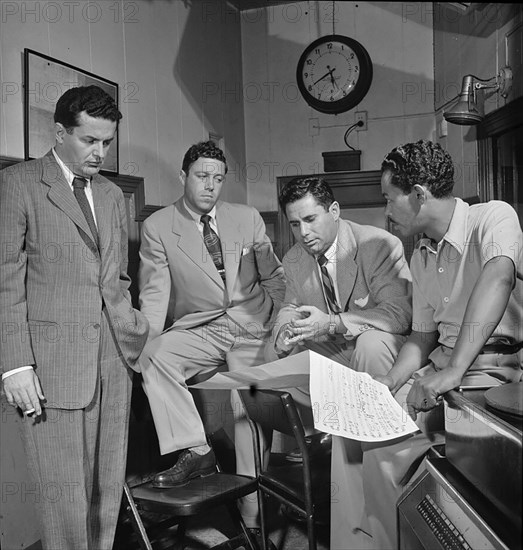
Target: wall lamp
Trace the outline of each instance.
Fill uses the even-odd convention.
[[[461,90],[455,105],[447,111],[443,113],[443,117],[450,123],[461,125],[473,125],[478,124],[484,119],[484,114],[480,113],[476,101],[476,91],[483,89],[492,89],[498,92],[502,97],[506,98],[510,90],[512,83],[512,69],[507,66],[502,68],[496,76],[485,80],[472,75],[467,75],[463,78]]]

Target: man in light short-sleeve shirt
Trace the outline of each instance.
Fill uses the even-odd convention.
[[[447,231],[439,243],[427,238],[420,240],[411,262],[414,283],[413,302],[413,330],[423,333],[438,332],[438,345],[429,357],[440,368],[446,367],[453,349],[460,336],[464,342],[477,342],[483,344],[478,358],[463,371],[468,379],[463,382],[472,385],[470,378],[474,376],[474,384],[482,385],[481,378],[482,365],[492,362],[492,351],[519,351],[511,348],[520,346],[523,339],[522,332],[522,270],[521,252],[522,248],[521,231],[516,213],[510,205],[499,200],[470,206],[458,198],[453,198],[455,205]],[[487,323],[482,323],[480,319],[471,318],[464,323],[464,315],[475,288],[486,266],[503,271],[502,263],[506,263],[506,276],[513,270],[514,288],[508,294],[508,302],[500,319],[487,317]],[[492,381],[486,377],[483,385],[491,385]],[[442,393],[447,389],[443,387],[438,391]],[[490,355],[485,360],[481,355]]]
[[[384,549],[396,547],[397,542],[395,505],[398,499],[407,489],[406,484],[424,469],[424,456],[432,445],[444,442],[441,405],[443,393],[463,385],[493,386],[523,380],[523,236],[516,212],[508,203],[497,201],[470,206],[452,195],[454,173],[452,159],[440,146],[429,141],[419,141],[394,148],[382,162],[382,192],[387,202],[386,215],[403,235],[424,235],[417,245],[410,265],[413,282],[413,320],[412,331],[387,376],[377,378],[388,386],[395,398],[415,418],[421,433],[384,445],[365,444],[361,479],[348,481],[340,490],[351,491],[351,483],[363,483],[365,498],[365,516],[360,519],[359,540],[349,542],[336,536],[331,542],[332,550],[349,547]]]

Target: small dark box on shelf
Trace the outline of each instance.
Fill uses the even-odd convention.
[[[360,163],[361,151],[357,150],[353,151],[349,150],[350,151],[335,151],[322,153],[324,160],[324,172],[349,171],[356,171],[360,170]]]

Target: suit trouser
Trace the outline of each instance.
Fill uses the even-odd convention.
[[[416,423],[422,432],[390,442],[374,443],[361,443],[340,438],[333,438],[333,460],[338,461],[335,467],[339,474],[339,499],[335,506],[340,511],[337,515],[337,527],[331,531],[331,550],[391,550],[397,547],[396,504],[401,495],[410,489],[410,485],[425,469],[425,455],[431,446],[444,443],[444,429],[443,406],[426,413],[418,413]],[[499,385],[503,383],[521,381],[523,374],[522,366],[523,349],[517,354],[511,355],[491,354],[479,356],[463,380],[463,385]],[[406,399],[415,377],[420,377],[446,367],[452,350],[440,346],[431,356],[432,363],[418,371],[395,395],[395,399],[406,409]],[[356,460],[362,461],[362,468],[358,471],[349,466]],[[353,502],[356,493],[364,510],[354,508]]]
[[[119,512],[126,464],[128,425],[131,392],[132,372],[125,365],[116,346],[105,315],[102,314],[98,365],[99,375],[93,399],[87,407],[82,409],[67,409],[51,408],[52,404],[46,405],[41,420],[36,421],[28,417],[24,418],[21,431],[27,458],[28,468],[34,484],[31,488],[38,516],[42,543],[45,550],[111,550]]]
[[[331,489],[331,549],[367,549],[369,537],[362,526],[365,515],[365,499],[363,479],[364,457],[361,443],[338,436],[332,436]],[[307,348],[359,372],[366,372],[373,375],[386,375],[393,364],[406,337],[375,330],[370,330],[363,333],[355,340],[344,342],[340,340],[333,342],[307,343]],[[295,400],[302,405],[311,407],[308,388],[297,388],[290,391]],[[296,352],[303,351],[301,347],[295,349]],[[380,498],[379,489],[376,498]]]
[[[332,550],[369,548],[369,535],[361,529],[365,515],[365,498],[363,480],[363,454],[361,442],[333,435],[332,442],[331,486],[331,546]],[[392,366],[406,337],[377,330],[371,330],[361,333],[356,339],[345,342],[339,338],[334,342],[307,343],[307,348],[359,372],[366,372],[371,375],[386,375]],[[311,407],[308,388],[296,388],[290,391],[295,401],[302,405]],[[303,351],[303,346],[293,350],[296,352]]]
[[[226,362],[229,372],[263,364],[265,341],[251,334],[237,324],[226,314],[210,323],[190,329],[167,331],[147,344],[140,360],[144,388],[149,401],[162,454],[205,444],[206,438],[204,427],[195,403],[186,383],[190,378],[221,369]],[[234,420],[234,432],[237,473],[255,476],[253,443],[252,434],[237,393],[231,391],[231,402]],[[257,511],[256,494],[244,499],[241,506],[242,513],[247,523],[256,524]],[[268,454],[268,449],[264,447],[263,452]]]

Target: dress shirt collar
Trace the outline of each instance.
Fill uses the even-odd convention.
[[[454,247],[461,255],[464,253],[466,245],[466,234],[469,205],[459,198],[456,197],[454,211],[447,231],[443,238],[446,241]]]
[[[331,245],[323,254],[326,258],[327,259],[327,263],[334,263],[336,262],[336,258],[338,242],[338,234],[337,234],[335,239]],[[322,255],[318,255],[315,260],[317,260]]]
[[[433,253],[437,253],[444,243],[446,242],[456,249],[461,256],[464,252],[466,244],[466,234],[469,205],[459,198],[455,196],[455,206],[449,226],[445,234],[438,244],[430,238],[424,238],[420,240],[419,249],[425,249]]]
[[[65,178],[72,190],[73,188],[73,180],[76,176],[61,159],[56,152],[54,148],[52,148],[52,152],[57,162],[61,168]],[[87,180],[86,189],[91,189],[91,179],[84,176],[77,176],[82,177]]]
[[[183,202],[185,207],[190,216],[192,217],[197,224],[201,224],[201,214],[196,213],[192,208],[191,210],[184,197]],[[216,226],[216,206],[214,206],[208,214],[211,218],[211,222],[215,224]]]

